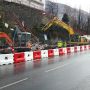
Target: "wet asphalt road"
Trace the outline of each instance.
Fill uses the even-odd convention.
[[[90,51],[83,51],[85,52],[73,53],[75,54],[70,54],[63,56],[57,56],[53,58],[47,59],[47,58],[40,60],[42,61],[29,62],[25,63],[21,63],[14,65],[0,66],[0,90],[90,90]]]

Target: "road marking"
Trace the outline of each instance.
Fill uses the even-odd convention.
[[[68,64],[64,64],[64,65],[53,68],[46,71],[45,70],[46,73],[56,70],[65,66],[69,65],[71,63],[66,63]]]
[[[0,87],[0,90],[4,89],[5,88],[9,87],[22,82],[27,80],[29,78],[24,78],[24,79],[17,81],[7,85]]]

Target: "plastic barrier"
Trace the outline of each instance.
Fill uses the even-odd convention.
[[[49,49],[48,52],[48,57],[53,57],[54,55],[54,50],[53,49]]]
[[[0,65],[4,65],[11,64],[14,62],[13,59],[13,54],[0,54]]]
[[[33,61],[33,52],[24,52],[25,57],[25,61]]]
[[[10,54],[0,54],[0,65],[4,65],[8,64],[17,63],[28,61],[31,60],[29,61],[33,61],[32,64],[35,60],[35,62],[42,61],[39,59],[47,57],[52,57],[56,55],[64,55],[64,54],[76,52],[81,51],[89,50],[90,49],[90,45],[83,45],[81,46],[70,47],[64,48],[55,49],[43,50],[39,51],[27,52],[18,53]]]
[[[87,46],[85,44],[84,49],[85,50],[87,50]]]
[[[77,46],[74,47],[74,52],[77,52]]]
[[[39,59],[40,61],[41,57],[41,51],[34,51],[33,54],[33,58],[34,60]]]
[[[42,50],[41,53],[41,58],[45,58],[48,57],[48,50]]]
[[[56,55],[54,56],[59,55],[59,49],[53,49],[54,51],[54,55]]]
[[[72,54],[74,51],[74,47],[70,47],[71,51]]]
[[[83,52],[85,50],[83,45],[82,48]]]
[[[25,61],[24,53],[23,52],[21,53],[15,53],[14,56],[14,63],[26,62]]]
[[[80,46],[80,51],[83,51],[82,46]]]
[[[86,45],[87,50],[89,50],[89,45]]]
[[[59,55],[63,55],[64,54],[63,49],[64,48],[60,48],[59,51]]]
[[[63,48],[63,53],[66,54],[67,54],[67,48]]]
[[[83,51],[84,50],[84,46],[80,46],[80,51]]]
[[[89,48],[90,50],[90,46],[89,44]]]
[[[67,47],[67,53],[71,53],[71,48],[69,47]]]
[[[77,46],[77,52],[81,51],[80,50],[80,46]]]

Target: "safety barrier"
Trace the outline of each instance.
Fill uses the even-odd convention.
[[[33,52],[24,52],[25,57],[25,61],[33,61]]]
[[[41,58],[47,58],[48,56],[48,50],[41,50]]]
[[[87,50],[87,46],[85,44],[84,49],[85,50]]]
[[[41,51],[34,51],[33,54],[33,58],[34,60],[39,59],[41,59]]]
[[[25,61],[24,52],[20,52],[22,53],[15,53],[14,56],[14,63],[26,62]]]
[[[89,45],[86,45],[87,51],[89,49]]]
[[[12,64],[14,62],[13,59],[13,54],[1,54],[0,57],[0,65],[5,65]]]
[[[63,48],[63,54],[67,54],[67,48]]]
[[[83,51],[84,49],[84,47],[82,46],[80,46],[80,51]]]
[[[57,49],[53,49],[54,51],[54,56],[58,56],[59,54],[59,50]]]
[[[53,57],[57,55],[57,56],[62,55],[69,53],[72,53],[82,51],[90,50],[90,45],[84,45],[80,46],[68,47],[64,48],[60,48],[45,50],[37,51],[33,51],[29,52],[28,50],[28,52],[24,52],[11,54],[0,54],[0,65],[5,65],[15,63],[25,62],[30,61],[33,63],[37,61],[39,61],[43,58],[49,58]]]
[[[67,53],[71,53],[71,48],[69,47],[67,47]]]
[[[83,51],[85,50],[86,46],[83,45],[82,47]]]
[[[77,52],[81,51],[80,50],[80,46],[77,46]]]
[[[74,47],[74,52],[77,52],[77,46]]]
[[[71,47],[70,51],[71,49],[71,53],[73,53],[75,51],[74,48],[75,47]]]
[[[54,50],[53,49],[49,49],[48,52],[48,57],[53,57],[54,55]]]
[[[63,49],[64,48],[60,48],[59,51],[59,55],[63,55],[64,54]]]
[[[90,46],[89,44],[89,48],[90,50]]]

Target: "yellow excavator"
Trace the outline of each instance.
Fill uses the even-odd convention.
[[[69,35],[68,36],[69,36],[69,41],[68,42],[66,40],[67,44],[72,45],[73,46],[78,44],[78,45],[87,44],[87,42],[81,42],[81,39],[82,37],[79,36],[79,35],[76,35],[76,33],[74,32],[74,29],[71,26],[58,19],[57,17],[55,17],[44,26],[43,29],[44,32],[47,32],[48,30],[51,30],[49,28],[55,25],[56,25],[62,28],[68,32]],[[76,39],[74,41],[72,40],[74,36],[74,39]],[[67,38],[67,36],[65,36],[65,34],[64,35],[62,34],[64,36]],[[73,37],[72,37],[73,36]]]
[[[44,31],[48,30],[48,28],[49,28],[53,25],[57,25],[63,28],[68,31],[70,35],[71,35],[75,34],[73,28],[62,21],[60,20],[56,17],[54,17],[54,19],[47,23],[43,28]]]

